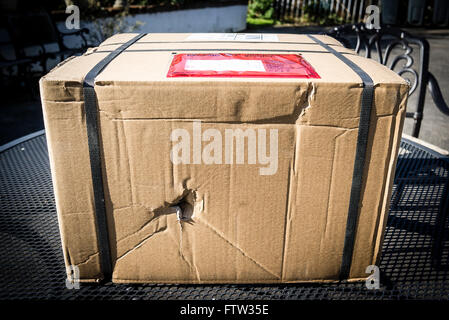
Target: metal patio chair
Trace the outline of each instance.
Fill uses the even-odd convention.
[[[440,88],[436,79],[428,69],[429,65],[429,53],[430,49],[428,41],[426,39],[414,36],[400,29],[384,26],[379,29],[368,29],[363,23],[338,26],[325,33],[335,38],[341,42],[345,47],[353,49],[359,54],[369,58],[375,59],[380,63],[386,66],[403,77],[410,83],[411,87],[409,95],[417,95],[416,105],[410,105],[410,101],[407,109],[415,111],[405,113],[406,117],[415,119],[412,131],[412,136],[418,138],[423,118],[423,113],[427,87],[435,104],[442,113],[449,116],[449,108],[442,95]],[[412,55],[414,47],[419,48],[419,61],[415,61]]]
[[[38,11],[10,13],[5,16],[1,16],[6,23],[6,27],[15,50],[16,59],[31,59],[39,61],[41,65],[43,75],[49,71],[46,63],[48,59],[54,59],[58,58],[62,61],[69,56],[82,53],[88,48],[89,44],[85,36],[89,31],[85,28],[68,32],[60,32],[48,12],[44,10],[36,10]],[[65,43],[65,38],[69,36],[78,36],[80,45],[76,47],[68,47]],[[48,49],[51,44],[55,48]],[[36,50],[29,50],[34,48]]]

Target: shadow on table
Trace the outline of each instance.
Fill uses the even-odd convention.
[[[418,157],[410,157],[407,149],[399,157],[390,208],[390,212],[382,255],[382,270],[393,280],[408,281],[429,280],[443,280],[447,278],[449,270],[449,223],[448,219],[449,211],[449,161],[431,156],[422,150]]]

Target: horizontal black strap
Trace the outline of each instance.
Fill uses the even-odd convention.
[[[127,50],[127,52],[208,52],[245,52],[280,53],[280,52],[287,53],[322,53],[320,54],[326,53],[333,54],[327,51],[311,50],[284,49],[252,49],[222,48],[212,48],[208,49],[196,48],[186,48],[182,49],[168,48],[159,48],[155,49],[137,49]],[[91,53],[90,54],[114,52],[113,50],[98,50]],[[356,55],[355,53],[349,52],[345,52],[341,54],[350,55]]]
[[[139,44],[186,44],[197,43],[201,44],[206,43],[215,43],[246,44],[250,43],[253,44],[275,44],[279,45],[286,44],[291,45],[289,44],[300,45],[317,45],[314,43],[304,42],[270,41],[237,41],[233,40],[225,41],[212,40],[196,41],[191,41],[185,40],[187,41],[140,41]],[[116,45],[120,45],[123,43],[109,43],[104,46]],[[328,44],[334,46],[339,46],[341,45],[335,44]]]

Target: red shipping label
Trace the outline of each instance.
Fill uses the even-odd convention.
[[[295,54],[239,54],[220,53],[216,54],[175,54],[166,77],[239,77],[306,78],[321,78],[313,68],[301,55]]]

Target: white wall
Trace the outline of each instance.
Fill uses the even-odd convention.
[[[128,18],[130,22],[140,21],[146,23],[138,30],[141,32],[235,32],[244,30],[246,26],[247,5],[233,5],[235,6],[217,7],[163,12],[151,14],[139,14]]]
[[[212,7],[196,9],[170,11],[166,12],[138,14],[126,17],[125,24],[133,27],[137,22],[144,23],[132,32],[150,33],[171,32],[237,32],[246,29],[246,25],[247,5],[232,5],[234,6]],[[62,31],[71,31],[66,29],[64,21],[57,23],[58,28]],[[65,42],[69,46],[76,45],[76,37]],[[80,25],[89,29],[93,32],[91,23],[83,23],[83,20]]]

